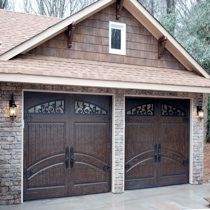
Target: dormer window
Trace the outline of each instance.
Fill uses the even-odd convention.
[[[126,25],[122,23],[113,22],[109,22],[109,53],[116,54],[125,55],[126,53]]]

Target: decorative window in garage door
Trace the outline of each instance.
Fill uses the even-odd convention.
[[[161,116],[169,116],[182,117],[186,116],[186,112],[178,108],[171,105],[165,104],[161,104]]]
[[[85,101],[75,101],[75,114],[88,115],[107,115],[107,110],[106,110],[99,106],[95,104]]]
[[[133,107],[126,112],[126,115],[135,116],[154,116],[154,104],[142,104],[144,105],[140,105]]]
[[[64,100],[52,100],[54,101],[50,101],[40,104],[34,106],[29,108],[28,111],[29,114],[63,114],[65,111],[65,105]]]

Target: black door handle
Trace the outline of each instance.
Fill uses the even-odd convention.
[[[156,143],[154,146],[154,161],[157,162],[158,160],[158,145]]]
[[[73,168],[74,166],[75,159],[74,158],[74,150],[72,146],[70,149],[70,167]]]
[[[69,168],[69,164],[70,156],[69,158],[70,154],[69,147],[66,147],[65,152],[65,167],[68,168]]]
[[[105,171],[110,171],[111,167],[108,165],[104,165],[103,168],[104,171],[107,172]]]
[[[128,163],[125,164],[125,169],[127,170],[132,166]]]
[[[158,144],[158,162],[162,161],[161,160],[161,144]]]

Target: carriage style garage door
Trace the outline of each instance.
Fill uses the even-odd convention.
[[[189,100],[184,100],[146,99],[126,98],[126,143],[125,188],[128,189],[135,189],[159,186],[178,184],[188,183],[189,157]]]
[[[28,200],[85,194],[106,192],[110,191],[111,153],[111,122],[110,124],[111,115],[110,111],[111,97],[105,96],[76,95],[44,93],[38,93],[26,92],[24,96],[24,120],[25,124],[24,129],[24,200]]]

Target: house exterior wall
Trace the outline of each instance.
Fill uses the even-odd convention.
[[[65,32],[48,41],[28,53],[34,54],[58,57],[71,58],[99,61],[137,65],[157,67],[163,68],[180,69],[185,69],[166,49],[160,59],[158,59],[158,42],[148,30],[142,25],[124,8],[123,8],[120,20],[116,21],[116,12],[115,3],[101,11],[76,25],[76,28],[74,32],[72,45],[71,49],[67,48],[67,38]],[[126,56],[110,54],[109,51],[109,21],[124,23],[126,24],[126,38],[127,36],[126,45]]]
[[[205,143],[204,146],[204,174],[203,179],[204,183],[206,183],[210,182],[210,145],[209,143]]]
[[[140,90],[126,90],[108,89],[96,88],[44,85],[24,84],[4,83],[0,83],[0,204],[16,204],[22,202],[22,183],[23,151],[22,112],[23,90],[44,91],[52,91],[74,93],[108,94],[113,95],[113,118],[112,123],[113,127],[112,144],[113,162],[112,171],[112,193],[122,193],[124,190],[124,165],[125,137],[125,96],[150,97],[181,98],[190,98],[192,103],[191,118],[191,141],[190,145],[191,149],[190,152],[191,156],[190,161],[190,183],[194,184],[203,183],[203,145],[205,136],[205,132],[204,120],[197,119],[196,106],[200,104],[206,105],[205,95],[201,94],[169,92],[150,91]],[[13,122],[8,115],[8,110],[9,106],[8,102],[12,93],[14,93],[18,109],[18,113],[17,117]]]

